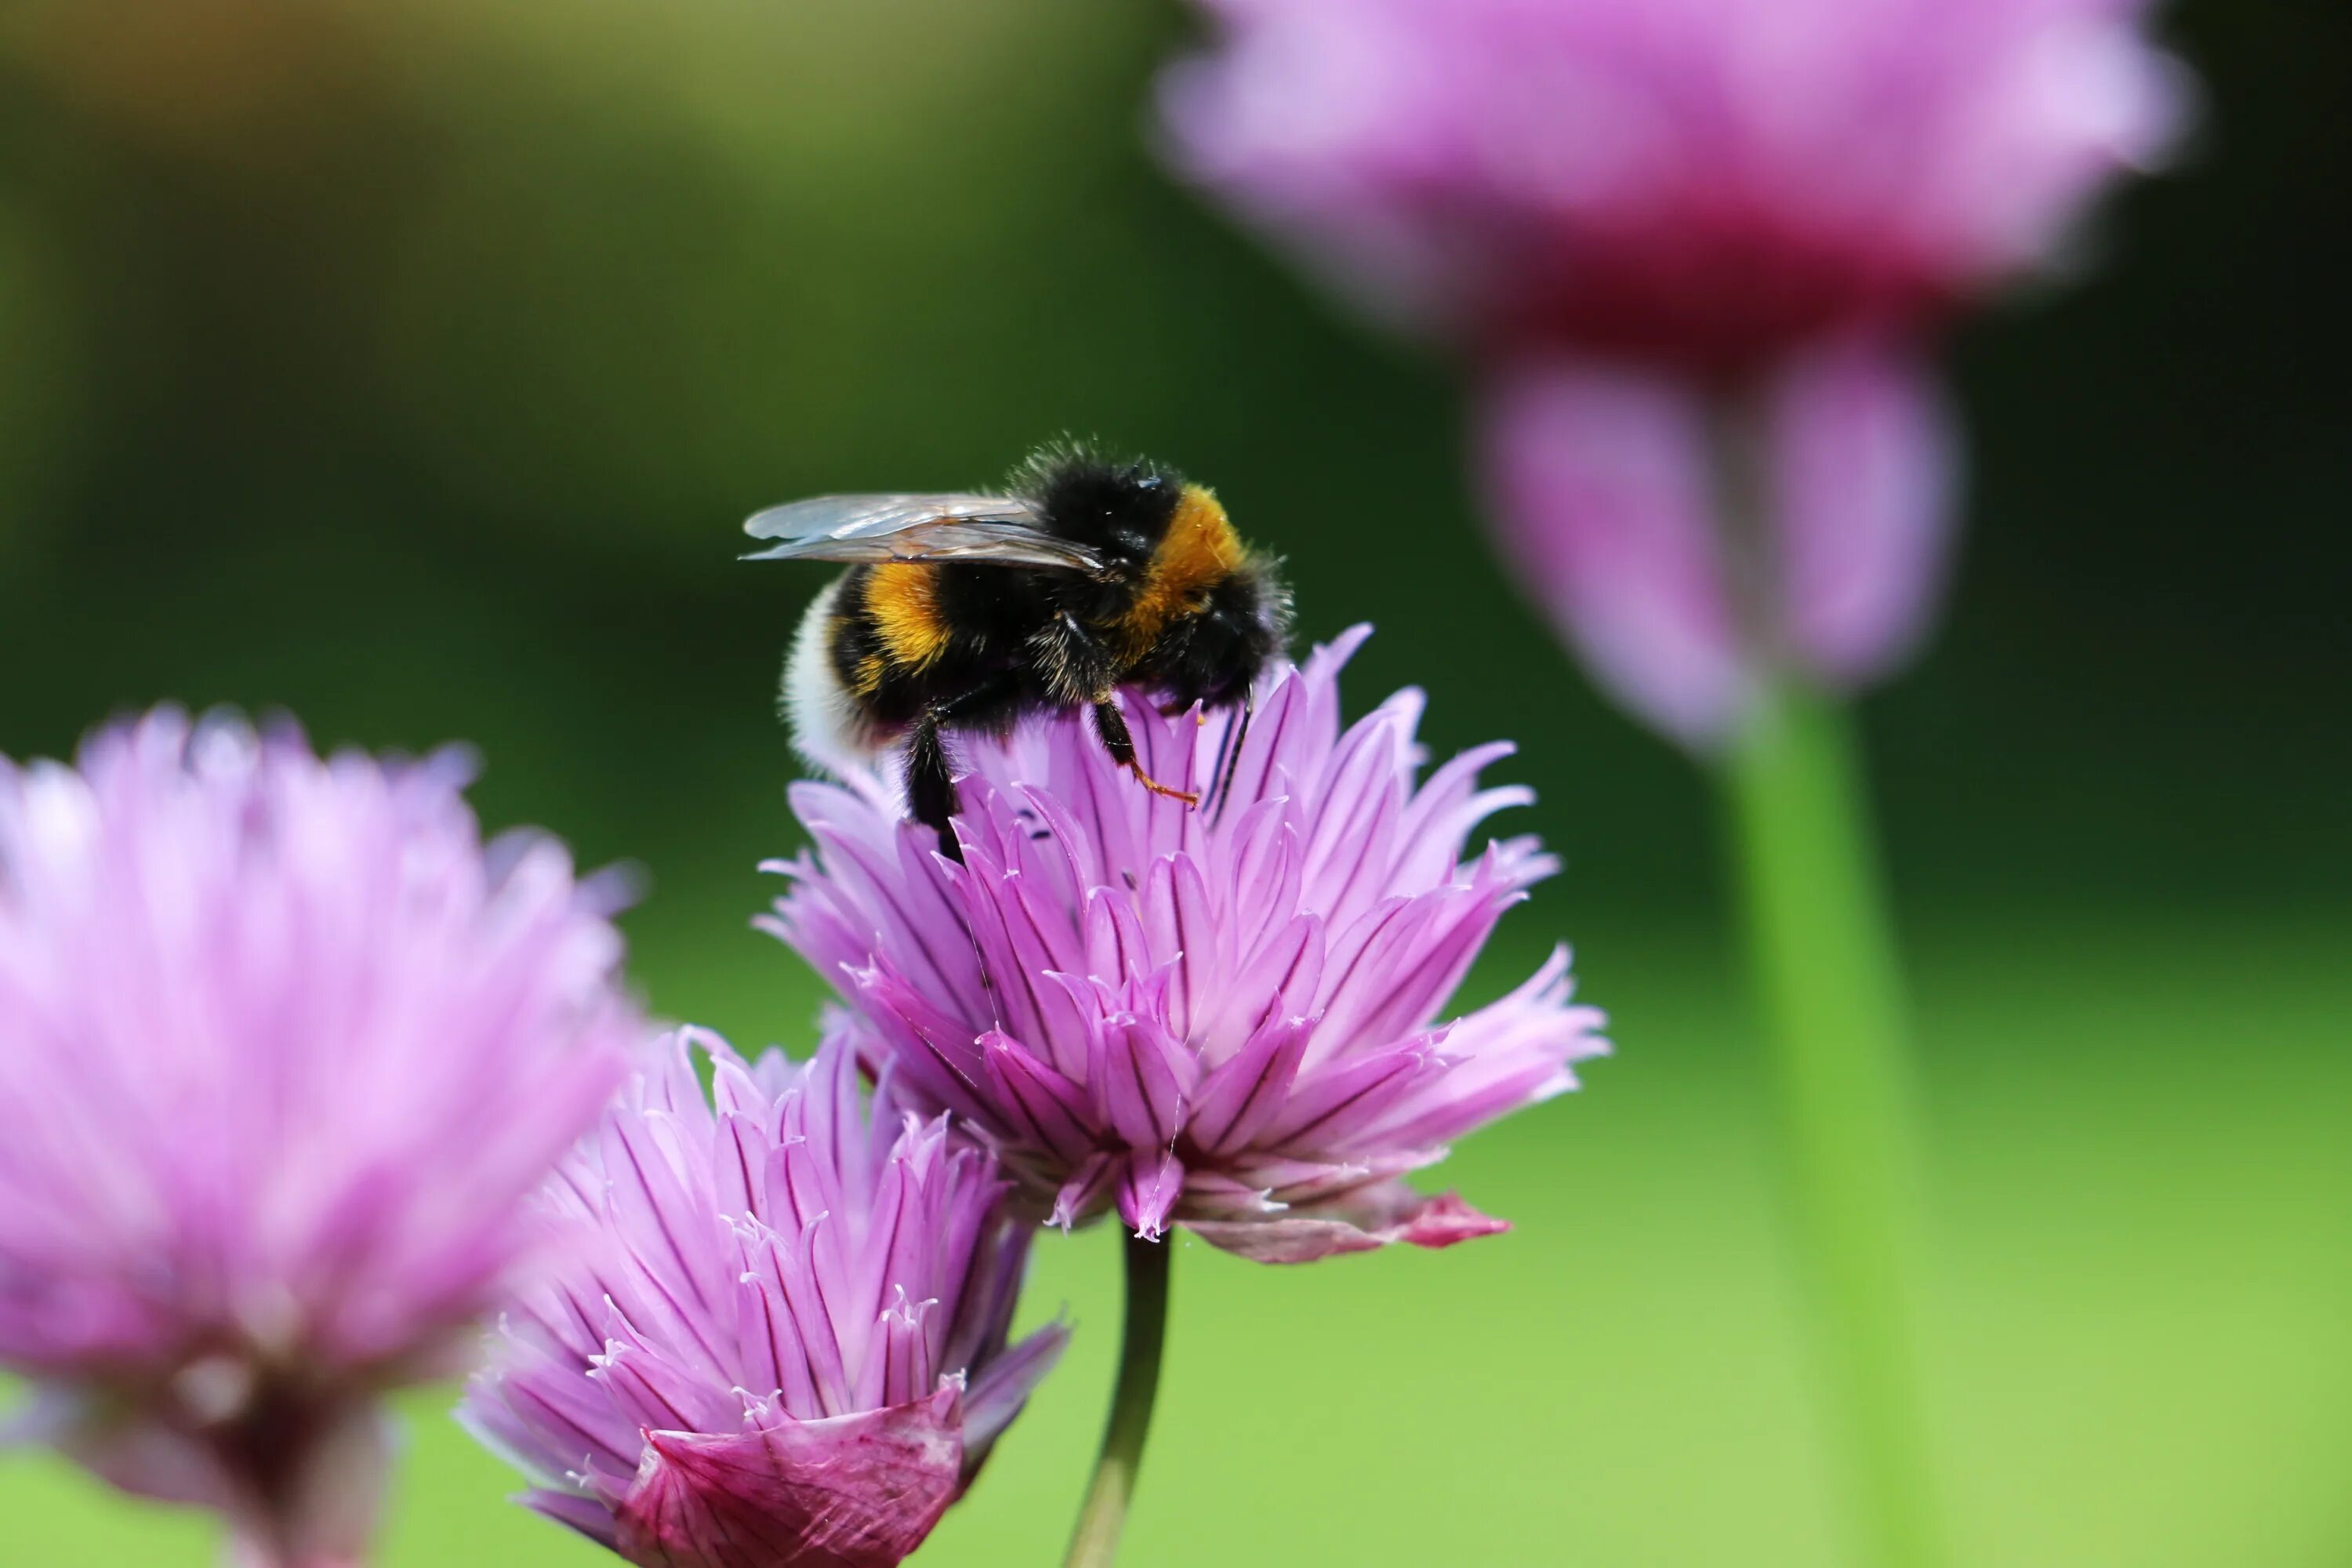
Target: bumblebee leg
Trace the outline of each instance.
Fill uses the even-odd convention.
[[[1199,795],[1160,784],[1145,772],[1138,760],[1131,735],[1115,699],[1097,700],[1092,709],[1098,735],[1116,765],[1129,771],[1138,781],[1153,793],[1193,807],[1199,804]]]
[[[916,722],[906,742],[905,781],[911,817],[934,829],[941,853],[960,864],[964,860],[950,822],[958,805],[954,774],[936,711],[927,711]]]
[[[1220,744],[1213,772],[1211,823],[1220,821],[1230,801],[1234,783],[1255,710],[1255,689],[1244,688],[1237,716],[1229,721]]]
[[[1016,671],[999,672],[961,691],[937,698],[920,713],[905,740],[905,780],[910,816],[934,829],[942,853],[961,864],[963,858],[950,822],[960,805],[952,759],[948,750],[947,732],[951,730],[999,734],[1008,731],[1020,713],[1020,687]]]

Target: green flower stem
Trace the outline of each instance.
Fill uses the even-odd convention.
[[[1914,1096],[1897,963],[1854,747],[1842,710],[1811,692],[1786,684],[1762,700],[1720,772],[1734,833],[1752,965],[1772,1037],[1791,1197],[1818,1342],[1814,1347],[1856,1520],[1855,1541],[1874,1568],[1937,1568],[1945,1562],[1916,1368],[1913,1296],[1918,1223]]]
[[[1096,1468],[1080,1510],[1065,1568],[1106,1568],[1113,1563],[1136,1481],[1151,1418],[1162,1359],[1168,1308],[1172,1240],[1147,1241],[1130,1235],[1123,1238],[1127,1302],[1119,1365],[1111,1405]]]

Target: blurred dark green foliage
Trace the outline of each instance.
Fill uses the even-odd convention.
[[[1091,431],[1188,465],[1291,562],[1309,633],[1378,621],[1360,692],[1424,683],[1441,745],[1512,734],[1544,796],[1538,822],[1575,867],[1559,908],[1699,908],[1713,887],[1705,799],[1687,769],[1571,679],[1484,554],[1461,457],[1459,400],[1442,368],[1360,332],[1156,171],[1145,143],[1144,94],[1186,24],[1176,9],[1045,0],[997,4],[466,5],[455,0],[21,0],[0,26],[0,750],[55,751],[107,710],[163,698],[297,709],[322,738],[416,745],[459,734],[488,752],[487,813],[550,822],[593,858],[641,857],[665,889],[751,895],[746,864],[785,837],[775,786],[791,762],[767,711],[778,652],[819,571],[737,567],[735,521],[754,506],[823,489],[957,485],[987,479],[1051,431]],[[2116,205],[2090,279],[1970,322],[1954,348],[1976,461],[1962,578],[1944,635],[1871,714],[1897,876],[1912,901],[2137,897],[2323,900],[2352,878],[2344,716],[2352,622],[2343,612],[2352,243],[2337,218],[2352,144],[2340,92],[2352,37],[2342,6],[2188,7],[2170,29],[2210,83],[2207,128],[2189,167]]]

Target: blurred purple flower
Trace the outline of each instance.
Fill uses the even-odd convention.
[[[641,1026],[613,983],[620,949],[606,894],[582,886],[552,840],[511,837],[485,852],[460,792],[470,767],[454,752],[398,765],[348,752],[322,762],[290,728],[268,734],[168,710],[92,735],[76,766],[0,763],[0,1362],[32,1380],[38,1396],[27,1426],[126,1489],[222,1509],[252,1563],[356,1563],[369,1536],[385,1460],[377,1395],[456,1369],[530,1239],[523,1200],[604,1102]]]
[[[1483,412],[1484,463],[1498,543],[1604,690],[1685,744],[1704,746],[1734,729],[1767,668],[1799,668],[1838,689],[1858,687],[1893,668],[1923,636],[1946,574],[1958,463],[1949,422],[1933,382],[1907,354],[1846,341],[1789,356],[1750,397],[1729,408],[1675,374],[1604,362],[1557,360],[1496,377]],[[1725,504],[1727,484],[1750,490],[1738,504]]]
[[[748,1065],[716,1037],[690,1029],[660,1041],[593,1135],[564,1163],[543,1194],[558,1268],[508,1314],[501,1362],[477,1380],[461,1413],[470,1430],[541,1483],[524,1501],[647,1568],[887,1568],[921,1543],[1062,1349],[1064,1331],[1052,1326],[1007,1349],[1007,1332],[1031,1233],[1004,1215],[1005,1187],[984,1152],[950,1141],[945,1124],[900,1110],[886,1076],[869,1123],[860,1108],[855,1050],[836,1035],[803,1067],[772,1052]],[[706,1100],[689,1047],[712,1061],[718,1111]]]
[[[1882,674],[1919,637],[1936,600],[1953,464],[1920,344],[1948,313],[2003,279],[2059,263],[2084,208],[2116,174],[2158,162],[2187,117],[2187,74],[2145,37],[2139,0],[1202,0],[1218,24],[1214,50],[1171,68],[1161,97],[1172,162],[1383,319],[1452,344],[1491,381],[1484,440],[1500,530],[1550,608],[1614,694],[1660,727],[1700,743],[1719,737],[1759,675],[1780,660],[1832,686]],[[1759,537],[1727,540],[1705,432],[1722,405],[1761,430]],[[1861,442],[1862,480],[1844,474],[1848,441]]]
[[[1477,772],[1512,749],[1498,743],[1464,753],[1417,785],[1419,693],[1403,691],[1343,732],[1338,678],[1364,627],[1271,680],[1238,760],[1230,795],[1193,810],[1134,786],[1077,717],[1035,721],[1004,742],[968,742],[958,830],[966,864],[940,857],[878,781],[798,785],[793,800],[816,849],[779,868],[795,880],[768,927],[843,988],[862,1012],[904,1093],[928,1108],[950,1110],[990,1142],[1037,1206],[1066,1226],[1112,1209],[1146,1238],[1177,1222],[1221,1247],[1265,1261],[1303,1261],[1402,1240],[1435,1247],[1505,1227],[1452,1197],[1421,1197],[1400,1178],[1443,1157],[1449,1139],[1576,1085],[1568,1064],[1603,1051],[1598,1012],[1570,1004],[1564,949],[1507,997],[1445,1024],[1435,1021],[1503,912],[1556,865],[1529,837],[1494,841],[1465,862],[1465,844],[1489,813],[1532,798],[1524,788],[1478,789]],[[1128,715],[1145,768],[1181,789],[1208,789],[1230,726],[1129,703]]]
[[[1391,313],[1503,359],[1567,346],[1717,370],[1762,363],[1826,332],[1912,325],[2013,271],[2042,263],[2085,201],[2119,171],[2148,165],[2179,123],[2186,91],[2179,68],[2140,34],[2141,0],[1202,0],[1220,24],[1218,50],[1171,71],[1163,101],[1179,163],[1349,288]]]

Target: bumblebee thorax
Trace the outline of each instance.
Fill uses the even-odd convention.
[[[1129,661],[1141,660],[1174,621],[1204,607],[1210,592],[1241,568],[1247,555],[1221,503],[1202,486],[1182,486],[1177,503],[1145,566],[1135,595],[1117,627],[1123,652]]]

